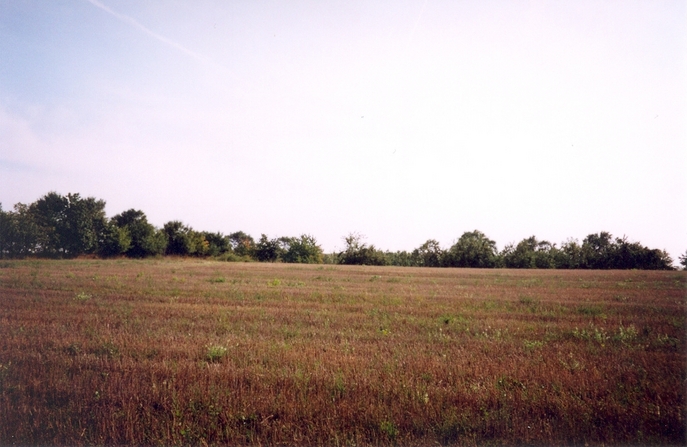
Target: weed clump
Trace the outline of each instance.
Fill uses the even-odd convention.
[[[205,358],[209,363],[217,363],[221,361],[226,355],[228,351],[226,347],[219,345],[212,345],[207,347]]]

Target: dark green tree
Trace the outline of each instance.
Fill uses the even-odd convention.
[[[261,262],[275,262],[280,259],[284,252],[282,245],[282,241],[279,239],[270,239],[264,234],[262,234],[260,239],[255,245],[253,253],[256,259]]]
[[[445,265],[453,267],[492,268],[496,266],[497,260],[497,251],[495,241],[487,238],[485,234],[477,230],[470,232],[465,232],[451,248],[447,252],[445,258]]]
[[[208,245],[208,256],[218,256],[228,252],[232,249],[229,241],[229,237],[223,235],[222,233],[202,232],[203,238],[207,241]]]
[[[3,211],[0,205],[0,258],[17,258],[29,256],[37,254],[42,244],[46,242],[42,237],[41,230],[36,223],[34,217],[28,210],[28,206],[20,203],[14,205],[14,211]]]
[[[680,256],[679,257],[679,262],[683,269],[683,270],[687,270],[687,249],[684,254]]]
[[[512,244],[506,246],[500,255],[502,266],[509,268],[556,268],[556,258],[557,250],[554,245],[547,241],[538,241],[534,235],[521,241],[514,248]]]
[[[613,267],[613,260],[612,262],[614,247],[613,240],[611,234],[607,232],[601,232],[597,234],[590,234],[583,240],[582,247],[582,262],[580,265],[581,268],[592,269],[608,269]]]
[[[99,244],[98,253],[100,256],[107,257],[117,256],[125,254],[131,246],[132,240],[127,226],[119,228],[113,220],[108,223],[103,231]]]
[[[338,254],[338,263],[350,265],[387,265],[387,260],[384,252],[377,250],[373,244],[369,246],[363,242],[363,236],[357,233],[351,233],[344,238],[346,245],[346,249],[342,252]]]
[[[168,255],[173,255],[186,256],[195,251],[192,241],[192,229],[179,221],[169,221],[162,226],[167,239],[167,244],[165,253]]]
[[[445,252],[441,248],[438,242],[434,239],[430,239],[412,252],[412,256],[415,261],[415,265],[426,267],[439,267],[443,265],[445,256]]]
[[[577,240],[569,239],[562,244],[560,248],[554,253],[555,267],[561,269],[579,269],[583,262],[583,255],[581,246]]]
[[[91,197],[83,199],[78,193],[62,196],[55,192],[50,192],[29,206],[29,210],[43,235],[46,244],[41,245],[41,254],[54,257],[72,257],[88,253],[95,253],[98,249],[98,242],[101,238],[107,222],[105,215],[105,202]]]
[[[282,261],[289,263],[305,263],[318,264],[323,262],[323,252],[321,248],[314,237],[310,235],[304,234],[297,238],[281,238],[282,246],[284,249],[282,256]]]
[[[128,257],[140,258],[164,254],[166,248],[167,240],[166,234],[161,230],[157,230],[152,224],[148,223],[147,218],[143,212],[139,210],[130,209],[113,217],[112,220],[119,228],[126,228],[131,238],[131,242],[130,246],[125,253]]]
[[[231,249],[236,255],[244,257],[249,257],[253,256],[253,251],[255,244],[254,240],[251,236],[247,234],[242,231],[231,233],[228,237],[229,242]]]

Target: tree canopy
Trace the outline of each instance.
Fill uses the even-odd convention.
[[[105,213],[105,201],[91,197],[83,198],[77,193],[64,196],[53,191],[30,204],[17,203],[11,211],[5,211],[0,203],[0,258],[40,257],[71,258],[82,255],[142,257],[169,255],[205,257],[236,261],[304,263],[331,263],[347,265],[385,265],[427,267],[601,269],[647,269],[662,270],[673,269],[673,261],[665,251],[646,247],[625,237],[617,238],[604,231],[587,235],[581,243],[571,238],[559,245],[530,236],[517,243],[509,243],[499,252],[496,243],[479,230],[465,232],[446,250],[435,240],[431,238],[412,251],[383,251],[365,241],[360,233],[350,233],[344,237],[345,249],[340,252],[325,254],[313,235],[271,237],[263,234],[257,242],[247,233],[238,231],[225,235],[219,232],[198,231],[178,220],[168,221],[160,229],[151,224],[142,210],[129,209],[108,219]],[[687,270],[687,252],[679,258],[680,266]]]

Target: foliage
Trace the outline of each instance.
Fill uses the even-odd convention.
[[[203,232],[199,234],[201,234],[204,239],[207,243],[207,255],[212,256],[218,256],[222,254],[226,253],[232,249],[229,242],[229,238],[218,232],[217,233],[209,232]]]
[[[119,227],[111,220],[105,227],[102,233],[99,245],[98,254],[105,257],[116,256],[124,254],[130,248],[132,241],[131,236],[127,227]]]
[[[452,267],[491,268],[496,266],[497,260],[496,242],[487,238],[485,234],[477,230],[470,232],[465,232],[458,240],[448,251],[445,256],[446,260],[445,265]]]
[[[77,193],[63,196],[55,192],[50,192],[31,204],[16,203],[12,211],[4,211],[0,205],[0,258],[42,257],[71,258],[84,254],[95,254],[105,257],[123,255],[140,258],[165,254],[204,257],[211,256],[222,260],[300,263],[313,263],[434,267],[598,269],[634,269],[671,270],[673,261],[664,250],[648,248],[637,242],[630,242],[626,237],[615,238],[608,232],[589,234],[581,243],[570,238],[560,246],[532,236],[522,240],[517,245],[509,244],[499,253],[496,249],[496,243],[477,230],[466,232],[447,250],[442,249],[437,240],[430,239],[412,251],[383,251],[365,243],[361,234],[352,233],[344,238],[346,246],[343,252],[325,254],[313,236],[305,234],[298,237],[280,237],[269,239],[264,233],[258,242],[245,232],[239,231],[227,235],[196,230],[178,220],[167,222],[161,230],[149,223],[143,211],[130,209],[107,220],[104,210],[106,202],[91,197],[83,198]],[[679,258],[680,266],[687,269],[687,253]]]
[[[501,253],[501,262],[504,267],[511,268],[555,268],[556,256],[558,252],[554,245],[547,241],[538,241],[534,235],[523,240],[515,247],[511,244],[507,245]]]
[[[231,249],[236,255],[241,256],[252,256],[255,244],[254,240],[251,236],[247,234],[242,231],[237,232],[233,233],[228,236],[229,242]]]
[[[261,262],[275,262],[280,259],[284,251],[281,239],[270,239],[264,234],[262,234],[260,239],[253,250],[254,257]]]
[[[167,239],[166,254],[169,255],[179,255],[184,256],[193,253],[195,248],[192,239],[192,234],[193,230],[179,221],[171,221],[164,224],[163,229]]]
[[[152,225],[148,223],[147,218],[143,212],[139,210],[130,209],[113,217],[112,220],[119,228],[125,228],[128,232],[131,238],[131,243],[129,247],[125,252],[128,257],[141,258],[151,256],[160,255],[164,253],[167,245],[167,234],[162,230],[158,230]]]
[[[412,252],[412,257],[416,266],[431,267],[439,267],[443,265],[446,254],[441,248],[438,242],[434,239],[430,239]]]
[[[323,252],[321,248],[317,243],[316,239],[310,235],[304,234],[297,238],[293,237],[287,237],[281,238],[282,247],[284,247],[284,251],[281,256],[283,261],[289,263],[311,263],[318,264],[323,262]]]
[[[386,255],[381,251],[376,249],[374,245],[367,246],[363,241],[364,237],[357,233],[351,233],[344,238],[346,245],[346,249],[338,255],[338,263],[352,265],[387,265]]]

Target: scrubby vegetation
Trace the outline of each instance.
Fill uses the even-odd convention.
[[[359,265],[382,265],[428,267],[599,269],[628,269],[671,270],[673,261],[665,251],[649,248],[625,238],[615,238],[607,231],[588,235],[581,244],[572,238],[559,246],[532,236],[498,251],[496,243],[478,230],[464,232],[450,248],[442,249],[436,240],[429,240],[413,251],[384,251],[366,243],[361,235],[352,233],[343,238],[346,246],[343,252],[324,254],[315,237],[310,235],[270,238],[264,234],[257,240],[240,230],[229,235],[196,230],[180,221],[169,221],[159,229],[148,222],[144,212],[132,209],[108,219],[105,214],[105,202],[94,198],[81,198],[79,194],[61,195],[52,191],[30,205],[16,204],[13,211],[0,211],[0,258],[42,257],[53,258],[71,258],[86,254],[110,257],[123,255],[134,258],[165,255],[211,257],[229,261],[246,261]],[[681,266],[687,268],[684,257],[680,257]]]
[[[505,445],[685,445],[686,272],[570,270],[448,269],[270,263],[229,263],[190,258],[162,258],[145,260],[0,260],[0,445]]]

